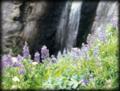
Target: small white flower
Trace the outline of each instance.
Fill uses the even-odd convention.
[[[32,62],[32,65],[37,65],[39,63],[37,62]]]
[[[19,82],[21,80],[19,78],[15,76],[16,77],[14,77],[11,79],[15,82]]]
[[[110,79],[106,81],[107,84],[111,84],[112,83],[112,79],[111,81]]]
[[[12,85],[11,89],[16,89],[18,87],[16,85]]]

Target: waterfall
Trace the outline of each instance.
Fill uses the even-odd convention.
[[[69,49],[73,47],[75,42],[79,26],[80,15],[80,11],[82,3],[80,2],[69,2],[69,0],[66,4],[66,5],[63,11],[61,16],[61,20],[60,20],[57,32],[56,40],[59,47],[60,48],[58,49],[63,51],[64,48],[68,48]]]
[[[58,50],[63,50],[63,49],[65,45],[64,44],[65,40],[63,40],[67,37],[65,37],[67,34],[67,25],[69,17],[68,18],[71,5],[71,2],[66,2],[66,4],[64,10],[63,9],[62,13],[59,24],[56,35],[56,40],[57,44],[56,42],[57,46],[56,44]]]
[[[80,15],[80,14],[82,3],[81,1],[77,2],[73,2],[71,6],[70,17],[69,15],[68,29],[68,34],[66,42],[66,47],[69,49],[71,49],[74,45],[76,41],[76,37],[78,32],[79,27]]]

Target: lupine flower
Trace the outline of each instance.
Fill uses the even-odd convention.
[[[23,59],[24,58],[20,55],[19,56],[18,54],[17,59],[20,63]]]
[[[39,52],[36,52],[34,56],[34,61],[39,62],[40,58],[40,56]]]
[[[82,53],[82,57],[83,57],[87,60],[91,59],[90,58],[88,52],[89,50],[89,46],[87,44],[83,44],[81,49]]]
[[[20,67],[22,64],[18,62],[14,62],[16,63],[13,63],[13,67]]]
[[[83,44],[82,49],[82,51],[86,53],[87,52],[89,51],[89,46],[87,44]]]
[[[86,85],[87,85],[89,81],[86,79],[82,79],[80,82],[81,84],[85,86]]]
[[[28,58],[30,55],[29,48],[27,42],[25,42],[25,44],[23,48],[23,56],[24,58]]]
[[[94,48],[93,54],[95,58],[97,58],[99,54],[99,50],[98,46]]]
[[[12,57],[9,53],[7,56],[8,62],[11,66],[12,64]]]
[[[3,55],[2,58],[3,63],[6,59],[8,57],[6,56],[8,55]]]
[[[89,81],[85,79],[82,81],[82,84],[86,85],[86,83],[87,85]]]
[[[3,67],[8,67],[12,66],[12,56],[9,54],[5,55],[3,55],[2,60]]]
[[[80,49],[78,48],[72,48],[71,51],[71,55],[74,59],[78,59],[80,56]]]
[[[21,62],[19,61],[18,60],[16,57],[12,57],[13,67],[17,67],[21,66]]]
[[[21,67],[18,72],[18,73],[22,75],[25,74],[25,68]]]
[[[51,55],[51,60],[54,64],[57,60],[54,55]]]
[[[44,59],[48,58],[49,56],[49,51],[45,45],[41,48],[41,58]]]
[[[89,60],[90,58],[89,54],[87,53],[85,57],[86,60]]]
[[[99,40],[103,41],[104,43],[106,41],[106,37],[105,32],[101,31],[98,33],[98,36]]]
[[[112,20],[111,20],[113,27],[117,28],[118,27],[117,23],[118,25],[118,16],[116,16],[112,17]]]

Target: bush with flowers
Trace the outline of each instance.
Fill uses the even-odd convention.
[[[58,53],[57,57],[56,58],[53,54],[52,56],[49,55],[49,51],[46,46],[41,47],[41,52],[37,51],[36,52],[34,56],[34,60],[31,59],[27,42],[25,42],[22,55],[18,54],[18,56],[17,57],[13,57],[9,54],[4,54],[2,57],[2,88],[5,89],[79,89],[108,89],[117,88],[118,86],[118,40],[117,36],[118,30],[110,25],[109,25],[107,29],[105,31],[101,30],[102,31],[96,31],[92,36],[88,36],[90,40],[89,39],[88,44],[83,44],[81,49],[77,48],[72,48],[71,51],[66,50],[65,49],[63,53]],[[40,56],[42,60],[42,64],[40,61]]]

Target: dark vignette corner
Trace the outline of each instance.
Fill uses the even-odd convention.
[[[1,40],[2,36],[2,32],[1,21],[1,0],[0,3],[0,90],[2,88],[1,83],[2,77],[1,79],[2,71],[2,65],[1,60],[2,48],[1,44],[2,42],[1,43],[2,39]]]

